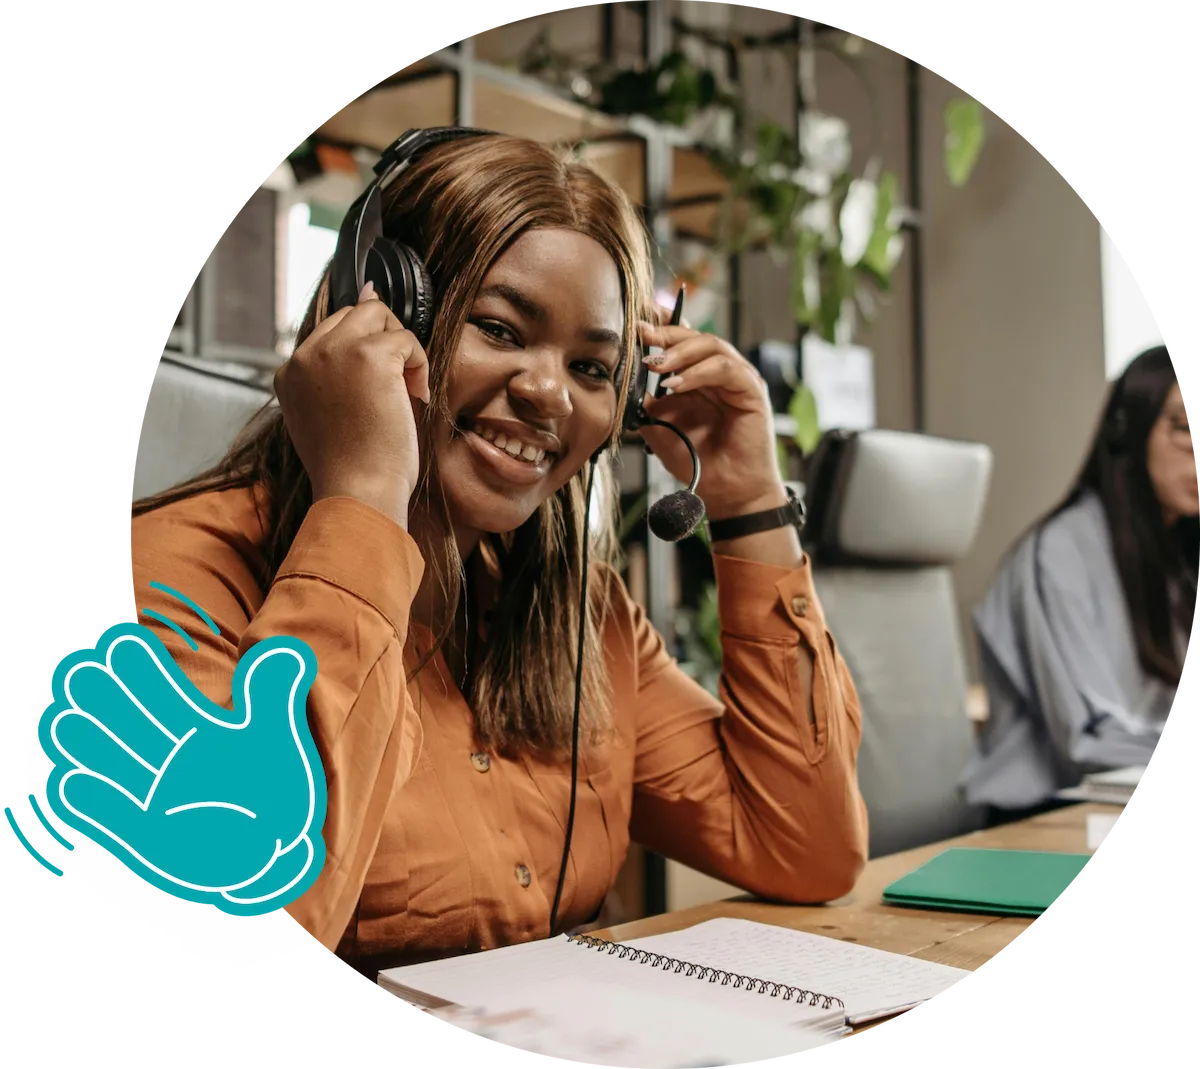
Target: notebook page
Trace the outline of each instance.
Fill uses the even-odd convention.
[[[855,1024],[907,1008],[938,994],[966,975],[968,971],[814,934],[738,919],[720,918],[669,934],[629,941],[629,945],[716,968],[813,990],[843,999],[848,1020]]]
[[[396,993],[395,984],[463,1006],[490,1006],[507,992],[520,992],[522,985],[535,986],[541,991],[568,990],[582,985],[611,986],[626,992],[676,998],[719,1012],[750,1016],[787,1025],[806,1025],[823,1031],[842,1028],[845,1016],[839,1006],[827,1010],[697,979],[608,954],[561,937],[423,964],[387,970],[380,974],[380,984]],[[564,1007],[553,1005],[544,1008],[550,1013]],[[579,1004],[572,998],[569,1007],[577,1010]]]
[[[489,1039],[534,1052],[573,1061],[632,1067],[686,1067],[742,1064],[793,1054],[830,1041],[833,1035],[734,1013],[714,1013],[706,1004],[622,989],[614,985],[573,981],[552,983],[537,982],[496,993],[488,1006],[451,1007],[434,1011],[434,1015]]]

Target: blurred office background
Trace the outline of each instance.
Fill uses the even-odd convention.
[[[1089,210],[1051,166],[1011,128],[938,76],[870,42],[792,16],[733,5],[654,0],[580,7],[498,28],[407,67],[321,123],[248,201],[203,267],[166,347],[144,426],[134,496],[160,489],[214,458],[264,395],[335,243],[340,216],[365,185],[378,152],[406,128],[462,122],[570,146],[620,183],[641,207],[657,241],[659,284],[665,300],[687,280],[692,324],[722,332],[760,365],[773,387],[783,469],[802,490],[817,434],[833,430],[906,432],[903,439],[879,438],[855,463],[898,495],[875,495],[874,512],[841,500],[861,550],[879,528],[910,548],[868,574],[821,576],[819,589],[864,696],[864,791],[872,808],[874,853],[944,837],[974,819],[952,800],[974,720],[983,717],[969,617],[1011,541],[1065,492],[1083,457],[1109,380],[1142,348],[1162,340],[1137,284]],[[713,687],[717,657],[711,571],[698,538],[670,548],[647,537],[640,516],[647,496],[666,488],[662,471],[631,442],[621,467],[626,579],[689,671]],[[634,850],[604,919],[616,921],[725,896],[730,888]],[[906,497],[901,474],[915,463],[942,476]],[[928,514],[948,516],[931,530]]]

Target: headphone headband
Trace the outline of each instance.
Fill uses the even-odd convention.
[[[436,145],[474,137],[492,135],[492,131],[467,127],[437,127],[433,128],[413,128],[400,135],[382,154],[374,166],[374,172],[377,176],[376,184],[381,188],[385,188],[402,172],[423,153]]]
[[[493,131],[464,127],[410,128],[384,150],[374,167],[376,177],[348,210],[341,226],[331,267],[329,313],[354,304],[369,276],[378,274],[380,295],[404,323],[426,342],[429,317],[432,313],[432,294],[424,266],[412,250],[384,238],[381,191],[386,188],[425,152],[437,145],[474,137],[491,135]]]

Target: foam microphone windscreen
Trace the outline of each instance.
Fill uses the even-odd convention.
[[[660,539],[673,542],[682,540],[694,531],[704,516],[705,508],[702,500],[689,490],[683,489],[665,496],[653,504],[648,511],[648,524],[651,531]]]

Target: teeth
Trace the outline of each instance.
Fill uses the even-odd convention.
[[[505,434],[486,426],[476,426],[475,431],[482,438],[515,458],[532,463],[539,463],[546,457],[546,450],[542,449],[531,444],[522,443],[517,437],[510,438]]]

